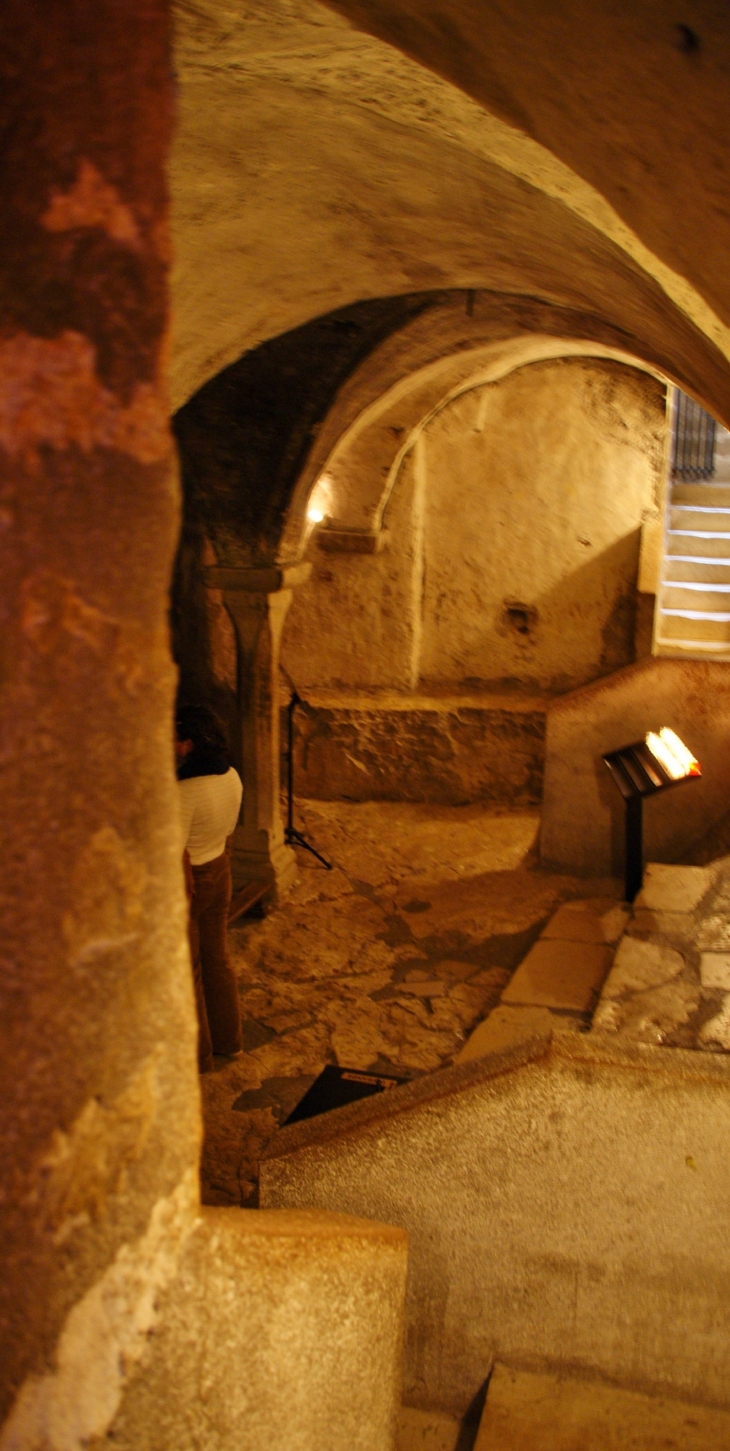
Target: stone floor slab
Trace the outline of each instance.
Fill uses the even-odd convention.
[[[611,962],[612,952],[609,947],[593,943],[541,940],[533,945],[502,995],[503,1002],[548,1007],[584,1012],[592,1010]]]
[[[685,912],[694,910],[715,880],[715,870],[711,867],[702,867],[651,863],[645,868],[643,889],[636,899],[636,906],[657,910]]]
[[[499,1005],[475,1028],[461,1051],[454,1060],[458,1063],[465,1062],[548,1033],[579,1032],[582,1025],[580,1019],[556,1013],[545,1007]]]
[[[552,939],[613,945],[620,939],[629,919],[629,909],[609,898],[601,898],[565,902],[553,916],[541,936],[547,940]]]
[[[643,941],[639,939],[626,937],[619,946],[612,968],[603,990],[602,999],[622,997],[660,987],[678,976],[685,967],[684,959],[679,952],[660,941]]]
[[[700,960],[700,979],[703,989],[730,992],[730,953],[702,952]]]
[[[726,1451],[730,1444],[730,1411],[696,1405],[662,1396],[652,1396],[599,1383],[561,1378],[553,1374],[539,1374],[517,1371],[497,1365],[491,1378],[487,1400],[474,1451]]]

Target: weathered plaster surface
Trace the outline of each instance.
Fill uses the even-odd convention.
[[[606,360],[566,359],[538,363],[463,394],[434,415],[401,466],[385,512],[385,548],[377,555],[349,556],[318,550],[316,532],[310,540],[313,578],[296,593],[284,636],[283,661],[300,688],[462,685],[466,690],[501,685],[538,690],[565,690],[630,662],[634,655],[635,602],[642,521],[656,514],[665,427],[662,385],[645,374]],[[359,492],[371,497],[373,477],[382,467],[380,435],[370,441],[377,457],[357,456],[358,471],[332,485],[334,517],[355,517]],[[397,450],[400,429],[390,420],[391,454]]]
[[[181,121],[173,162],[177,239],[174,393],[176,407],[223,366],[263,340],[352,300],[431,287],[488,287],[573,303],[622,322],[626,337],[688,328],[727,356],[727,331],[705,299],[712,294],[652,251],[651,244],[606,201],[616,175],[626,170],[619,127],[611,171],[586,184],[587,169],[548,150],[520,114],[510,115],[502,95],[467,99],[463,73],[439,79],[449,62],[450,44],[424,67],[399,52],[410,47],[409,25],[386,45],[346,26],[320,4],[248,6],[244,17],[214,0],[185,0],[178,8],[178,65],[181,83]],[[653,163],[657,138],[650,130],[641,139]],[[667,60],[684,74],[687,62],[673,54],[670,41]],[[524,49],[513,45],[506,71],[512,76],[514,57]],[[610,37],[619,55],[626,42]],[[720,386],[717,407],[728,405]],[[356,17],[368,25],[365,6]]]
[[[641,520],[656,509],[664,429],[663,388],[649,377],[609,362],[565,361],[528,367],[490,388],[471,392],[439,413],[425,433],[426,509],[421,680],[509,680],[559,692],[631,662],[634,648],[635,599]]]
[[[727,288],[727,233],[722,198],[728,188],[723,142],[728,126],[727,72],[730,42],[724,9],[690,0],[679,24],[658,0],[643,0],[624,13],[605,0],[586,13],[579,0],[567,0],[547,12],[539,0],[513,8],[490,6],[486,13],[479,0],[440,1],[425,16],[417,0],[400,0],[386,7],[373,0],[330,0],[331,6],[360,27],[397,46],[543,146],[594,187],[649,248],[709,300],[726,324],[730,317]],[[570,177],[568,203],[580,205],[585,194]],[[529,33],[533,41],[528,50],[515,39]]]
[[[580,1373],[726,1405],[729,1372],[726,1291],[730,1269],[726,1229],[730,1066],[725,1059],[649,1046],[625,1051],[575,1033],[456,1066],[370,1100],[282,1130],[262,1162],[261,1193],[265,1206],[319,1206],[378,1217],[408,1229],[410,1249],[405,1391],[408,1402],[464,1412],[496,1359],[573,1367]]]
[[[92,1441],[105,1436],[115,1417],[134,1365],[141,1359],[158,1316],[158,1298],[178,1273],[182,1248],[193,1227],[199,1200],[196,1170],[192,1167],[173,1194],[155,1203],[146,1234],[136,1243],[123,1245],[101,1279],[89,1289],[68,1314],[55,1349],[53,1370],[30,1376],[22,1386],[11,1413],[0,1432],[0,1451],[82,1451]],[[87,1173],[94,1149],[87,1136],[82,1144],[81,1174]]]
[[[109,1439],[124,1451],[177,1451],[189,1445],[207,1451],[392,1451],[400,1384],[407,1241],[402,1230],[338,1214],[207,1210],[187,1242],[177,1281],[161,1294],[155,1336],[149,1340]]]

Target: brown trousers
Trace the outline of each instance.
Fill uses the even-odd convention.
[[[192,866],[193,894],[190,904],[189,936],[199,1027],[199,1067],[201,1072],[209,1071],[213,1063],[213,1053],[225,1055],[237,1052],[242,1046],[240,1008],[236,979],[228,960],[226,934],[228,913],[232,889],[229,857],[226,851],[221,856],[200,866]]]

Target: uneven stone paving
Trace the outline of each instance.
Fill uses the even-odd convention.
[[[535,862],[538,813],[384,803],[302,802],[297,819],[313,843],[334,863],[329,873],[306,851],[298,851],[300,878],[288,899],[266,918],[234,926],[230,934],[231,957],[239,977],[244,1023],[245,1056],[201,1078],[205,1131],[202,1172],[204,1202],[216,1204],[255,1204],[257,1165],[262,1149],[326,1063],[412,1076],[444,1066],[458,1054],[473,1027],[497,1004],[506,985],[560,901],[605,892],[615,896],[615,884],[541,873]]]
[[[650,865],[646,870],[643,890],[636,899],[632,916],[607,978],[593,1021],[592,1032],[613,1034],[622,1041],[717,1052],[730,1051],[730,856],[706,866]]]

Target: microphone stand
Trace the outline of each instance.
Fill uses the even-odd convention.
[[[290,680],[291,694],[287,709],[287,820],[284,833],[286,845],[295,844],[308,851],[328,870],[332,870],[332,865],[306,838],[294,825],[293,814],[294,791],[293,770],[293,747],[294,713],[296,706],[302,704],[301,698]]]

